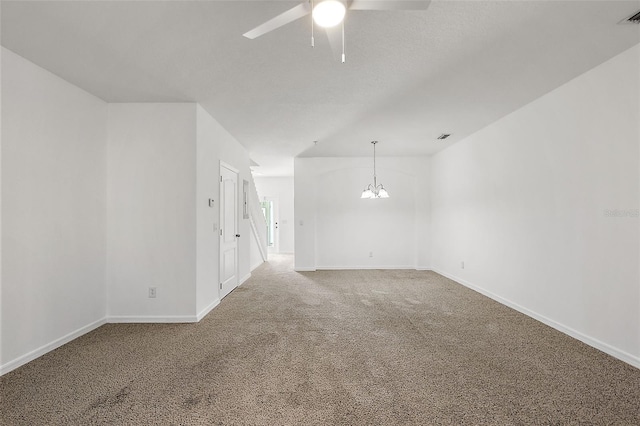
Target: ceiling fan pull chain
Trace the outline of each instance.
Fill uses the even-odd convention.
[[[345,53],[345,37],[344,24],[344,20],[343,18],[342,25],[342,63],[345,63],[345,58],[346,60]]]
[[[313,12],[314,4],[313,0],[310,0],[311,8],[312,13],[310,14],[311,18],[311,46],[312,48],[315,47],[314,36],[314,25]]]

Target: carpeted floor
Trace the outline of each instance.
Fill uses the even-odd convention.
[[[640,371],[434,273],[408,270],[382,270],[291,272],[291,257],[277,256],[254,271],[253,277],[230,295],[199,324],[108,324],[0,378],[0,424],[5,425],[89,425],[96,424],[151,425],[288,425],[292,424],[345,425],[446,424],[640,424]]]

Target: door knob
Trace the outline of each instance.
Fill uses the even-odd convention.
[[[237,234],[234,236],[239,237],[240,237],[240,234]]]

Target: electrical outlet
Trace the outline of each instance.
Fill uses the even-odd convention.
[[[156,298],[156,287],[149,287],[148,292],[148,297],[151,298]]]
[[[465,264],[464,261],[461,261],[461,269],[464,269],[465,268]]]
[[[373,252],[369,252],[369,257],[372,258],[373,256]]]

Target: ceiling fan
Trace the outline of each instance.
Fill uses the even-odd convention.
[[[315,46],[313,23],[326,29],[332,28],[342,23],[342,62],[345,63],[344,42],[344,18],[346,11],[369,10],[377,11],[394,10],[426,10],[429,6],[432,0],[307,0],[286,11],[251,30],[242,35],[247,38],[254,39],[312,13],[311,46]],[[336,39],[328,29],[327,33],[331,46],[335,51]]]

